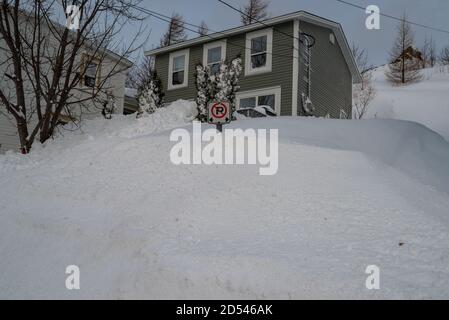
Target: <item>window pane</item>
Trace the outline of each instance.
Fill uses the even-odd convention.
[[[266,52],[267,50],[267,36],[262,36],[260,37],[259,37],[251,39],[251,44],[252,54],[263,52]]]
[[[265,53],[263,54],[253,55],[251,58],[251,65],[253,69],[263,67],[266,65],[267,59],[267,54]]]
[[[94,88],[96,84],[97,71],[98,65],[94,62],[89,62],[87,66],[86,66],[84,78],[84,85],[87,87]]]
[[[256,107],[256,98],[254,97],[250,98],[248,98],[240,99],[240,108],[252,108]]]
[[[86,87],[94,88],[96,84],[95,77],[93,77],[85,76],[84,79],[84,83]]]
[[[214,65],[210,65],[210,74],[213,75],[217,74],[220,70],[220,64],[212,64]]]
[[[266,96],[260,96],[258,99],[258,105],[261,106],[269,106],[273,109],[275,109],[275,95],[268,95]]]
[[[174,72],[173,75],[172,84],[174,85],[178,85],[183,84],[184,80],[184,71],[180,71],[178,72]]]
[[[184,56],[175,57],[173,60],[173,70],[174,72],[182,70],[184,70],[185,62],[185,56],[183,55]]]
[[[96,77],[97,69],[97,64],[93,62],[90,62],[86,69],[86,73],[85,74],[86,76],[95,78]]]
[[[208,49],[208,58],[207,63],[209,64],[213,63],[220,62],[222,58],[221,55],[221,47],[218,47],[214,48]]]

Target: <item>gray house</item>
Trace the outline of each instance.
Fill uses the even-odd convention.
[[[303,11],[299,11],[246,26],[242,26],[149,51],[144,54],[155,57],[155,67],[163,83],[167,103],[180,99],[195,99],[196,95],[194,72],[197,64],[209,65],[213,70],[221,61],[228,61],[238,56],[242,58],[244,65],[236,105],[237,109],[243,109],[266,105],[271,106],[278,115],[286,116],[309,115],[335,118],[352,117],[352,84],[361,82],[360,73],[340,24]]]

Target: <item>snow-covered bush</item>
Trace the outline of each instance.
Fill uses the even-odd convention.
[[[155,71],[152,76],[144,83],[143,87],[138,89],[137,98],[139,103],[139,107],[138,116],[140,116],[144,113],[150,114],[155,112],[159,108],[163,107],[163,100],[165,95],[162,86],[162,81]]]
[[[112,93],[108,93],[108,97],[107,101],[104,102],[102,112],[101,112],[104,118],[107,119],[112,119],[112,114],[113,114],[116,107],[116,99],[113,95]]]
[[[235,97],[236,93],[240,88],[238,84],[240,76],[242,72],[242,61],[240,57],[236,57],[229,64],[225,62],[221,63],[218,74],[212,75],[210,73],[210,68],[207,66],[197,65],[195,76],[196,80],[197,96],[196,100],[198,107],[198,119],[204,122],[207,118],[207,105],[211,100],[228,101],[231,106],[231,114],[233,114],[235,110]]]
[[[198,120],[204,122],[207,118],[207,105],[211,98],[210,93],[210,69],[208,66],[204,66],[200,64],[196,65],[195,81],[197,92],[197,96],[196,100],[198,111]]]
[[[217,91],[214,98],[221,101],[226,100],[230,103],[231,107],[231,114],[233,114],[235,110],[235,98],[236,92],[238,92],[240,88],[238,84],[240,76],[242,72],[242,61],[240,57],[236,57],[229,65],[223,63],[220,67],[220,71],[218,75],[216,80],[217,86]]]

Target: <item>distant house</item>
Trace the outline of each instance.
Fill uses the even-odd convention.
[[[408,60],[415,60],[422,64],[423,60],[423,57],[421,52],[411,46],[410,46],[406,48],[398,58],[391,62],[393,63],[397,63],[402,61],[403,59]]]
[[[170,102],[180,99],[195,99],[196,95],[194,72],[197,64],[209,65],[213,71],[220,62],[230,60],[238,56],[242,58],[244,65],[244,71],[240,81],[240,90],[237,95],[236,108],[245,110],[262,106],[269,106],[279,115],[288,116],[308,115],[338,118],[342,115],[352,115],[352,84],[360,82],[360,73],[340,24],[306,12],[301,11],[265,20],[261,23],[256,23],[227,30],[196,38],[172,45],[148,51],[144,54],[155,57],[155,68],[162,80],[165,92],[165,101]]]
[[[72,121],[86,119],[101,116],[102,112],[102,108],[92,106],[86,107],[86,102],[83,104],[76,102],[88,99],[98,87],[98,84],[104,79],[108,79],[104,87],[108,89],[108,94],[102,93],[98,95],[98,99],[100,99],[106,103],[111,96],[114,101],[114,114],[123,114],[125,99],[125,83],[128,69],[133,65],[130,61],[107,49],[99,47],[96,54],[101,53],[102,59],[96,59],[88,48],[84,48],[77,57],[77,60],[83,69],[84,76],[81,79],[72,99],[75,103],[72,106],[72,114],[60,114],[59,119],[60,123],[67,123]],[[12,115],[7,113],[5,108],[0,105],[0,153],[10,150],[19,150],[20,145],[17,130],[16,123]],[[5,62],[10,53],[8,47],[2,38],[0,38],[0,61]],[[34,91],[31,84],[25,80],[25,86],[28,87],[25,98],[29,104],[35,98]],[[49,38],[48,44],[56,50],[59,44],[54,33],[47,31]],[[21,21],[19,21],[19,28],[29,29],[33,29],[25,15],[21,15]],[[37,118],[34,112],[30,112],[29,124],[37,123]],[[0,63],[0,75],[5,74],[8,67],[5,63]],[[4,89],[13,93],[14,89],[9,87],[3,79],[0,85]]]

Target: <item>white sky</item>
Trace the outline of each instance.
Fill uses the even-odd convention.
[[[386,63],[389,51],[394,40],[397,22],[385,17],[381,17],[381,30],[366,30],[365,25],[365,20],[367,16],[363,10],[342,4],[334,0],[270,0],[269,10],[271,17],[295,11],[304,10],[341,23],[344,29],[349,42],[354,42],[367,50],[372,64],[377,65]],[[178,11],[184,18],[189,23],[198,24],[204,19],[211,30],[219,31],[240,25],[240,18],[238,13],[215,0],[145,0],[141,5],[147,8],[168,15]],[[399,17],[406,11],[408,20],[442,29],[449,30],[449,0],[346,0],[365,7],[371,4],[378,5],[383,13]],[[160,37],[167,27],[167,23],[154,18],[150,18],[144,22],[151,34],[144,48],[149,49],[158,45]],[[417,46],[421,46],[426,35],[434,37],[439,48],[449,45],[449,34],[425,29],[418,27],[413,27],[416,36],[415,41]],[[134,32],[137,26],[129,26],[123,29],[124,39]],[[236,7],[242,7],[248,0],[225,0]],[[198,35],[189,34],[190,38]]]

